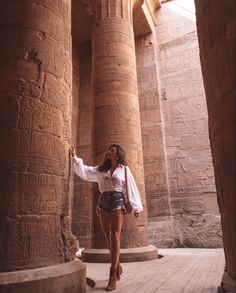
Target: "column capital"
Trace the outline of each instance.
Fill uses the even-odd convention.
[[[93,8],[96,3],[96,0],[79,0],[88,7],[87,8],[88,13],[92,15],[93,13]],[[146,1],[144,0],[127,0],[130,1],[133,9],[135,9],[141,6]],[[157,2],[159,2],[158,0]]]

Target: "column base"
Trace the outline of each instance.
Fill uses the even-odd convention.
[[[121,263],[128,262],[135,262],[151,260],[159,258],[158,257],[158,251],[156,247],[152,245],[149,245],[149,246],[133,248],[120,249],[120,261]],[[82,261],[90,263],[109,263],[110,261],[110,254],[108,249],[83,249],[81,253],[81,257]]]
[[[228,272],[224,272],[222,279],[221,286],[218,288],[218,292],[221,293],[235,293],[236,291],[236,280],[229,276]]]
[[[0,273],[0,293],[24,293],[28,292],[41,293],[62,293],[66,292],[75,293],[86,293],[86,267],[84,263],[77,259],[70,262],[47,267],[28,270],[24,270],[11,272],[6,272]]]

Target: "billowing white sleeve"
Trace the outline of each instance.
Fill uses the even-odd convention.
[[[87,181],[94,182],[98,182],[98,178],[99,172],[97,169],[97,167],[87,166],[83,164],[83,160],[82,159],[77,157],[78,156],[74,156],[73,158],[74,168],[75,173],[81,178]]]
[[[127,175],[127,181],[128,186],[127,187],[129,195],[129,200],[134,212],[134,213],[139,212],[140,212],[143,210],[143,206],[141,200],[140,194],[134,178],[129,167],[127,166],[126,165]]]

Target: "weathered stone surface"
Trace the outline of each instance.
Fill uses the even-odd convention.
[[[164,247],[168,248],[177,246],[176,245],[175,240],[175,236],[172,218],[168,216],[160,216],[158,217],[150,220],[148,224],[149,240],[150,244],[154,245],[160,248]]]
[[[52,265],[73,259],[76,250],[74,238],[71,234],[68,219],[69,214],[68,149],[71,138],[70,118],[71,114],[71,90],[72,84],[71,56],[70,11],[71,7],[70,2],[45,0],[40,2],[28,1],[21,3],[14,1],[1,5],[0,14],[0,34],[1,44],[0,53],[2,57],[0,63],[0,107],[1,111],[0,120],[0,162],[1,191],[0,214],[1,220],[0,253],[0,271],[8,271]]]
[[[86,268],[80,261],[72,261],[75,256],[77,242],[71,231],[70,206],[70,158],[68,150],[71,142],[71,102],[72,80],[71,27],[71,2],[44,0],[42,1],[24,1],[20,3],[13,1],[1,4],[0,15],[0,53],[2,57],[0,62],[0,187],[0,291],[5,293],[12,292],[45,292],[49,293],[60,292],[85,292]]]
[[[67,263],[59,264],[47,267],[27,270],[23,270],[15,272],[6,272],[0,274],[0,293],[26,293],[31,292],[40,293],[44,292],[45,293],[79,293],[86,293],[86,269],[85,264],[80,261],[81,260],[75,260]]]
[[[223,243],[222,242],[222,232],[220,222],[220,216],[210,215],[205,214],[197,216],[198,215],[188,215],[182,214],[184,215],[177,215],[173,216],[173,225],[175,236],[175,243],[176,247],[191,247],[204,248],[202,247],[215,248],[222,247]]]

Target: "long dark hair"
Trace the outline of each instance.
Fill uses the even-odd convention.
[[[126,156],[125,150],[119,145],[117,144],[113,144],[111,145],[110,145],[107,151],[111,149],[112,147],[116,147],[117,153],[118,158],[117,161],[118,164],[127,165]],[[104,162],[100,165],[98,167],[98,171],[101,172],[105,172],[111,169],[111,160],[109,159],[105,156]]]

